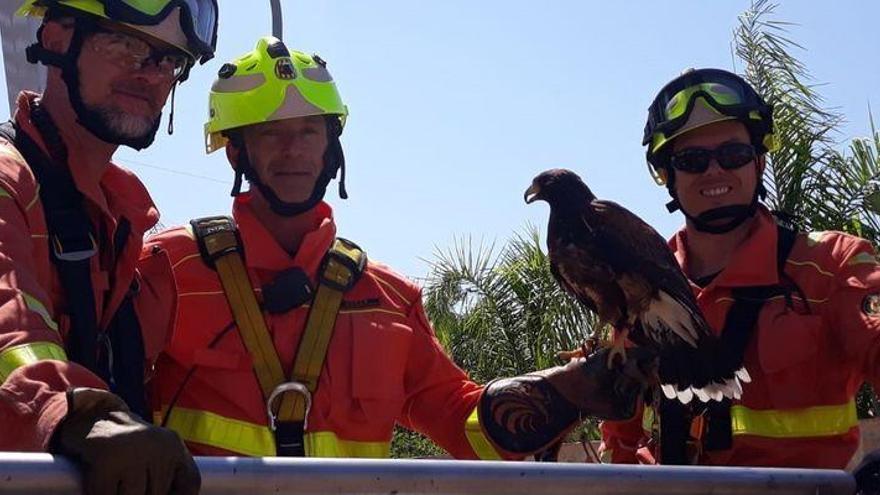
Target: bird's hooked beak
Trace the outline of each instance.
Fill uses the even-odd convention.
[[[533,182],[531,186],[525,191],[524,195],[524,199],[525,203],[529,204],[541,198],[540,197],[540,186]]]

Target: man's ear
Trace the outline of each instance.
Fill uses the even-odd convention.
[[[74,26],[72,18],[58,18],[54,19],[45,20],[41,27],[39,34],[41,43],[44,48],[50,51],[63,55],[68,52],[74,33]]]

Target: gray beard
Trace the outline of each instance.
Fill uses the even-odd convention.
[[[101,130],[101,139],[115,144],[128,146],[136,150],[148,147],[154,140],[161,121],[161,113],[154,118],[133,116],[111,107],[99,105],[91,105],[83,103],[85,115],[80,117],[86,117]]]

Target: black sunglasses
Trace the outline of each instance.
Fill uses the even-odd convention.
[[[708,168],[713,157],[723,170],[732,170],[742,167],[756,159],[755,149],[751,144],[739,143],[729,143],[721,145],[714,149],[705,149],[697,148],[685,149],[672,154],[669,164],[676,170],[689,173],[704,173]]]

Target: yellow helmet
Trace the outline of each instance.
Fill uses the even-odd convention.
[[[74,14],[80,13],[121,24],[126,28],[143,34],[153,39],[175,47],[188,54],[193,61],[198,60],[204,62],[212,58],[216,46],[217,12],[217,0],[26,0],[18,11],[18,15],[36,17],[42,17],[51,9],[56,8],[68,11]]]
[[[299,51],[291,51],[277,38],[266,36],[258,41],[254,50],[222,66],[212,87],[209,98],[209,118],[205,125],[206,150],[210,153],[224,146],[226,142],[225,131],[259,123],[316,115],[337,115],[343,127],[348,113],[324,61],[319,56],[311,56]]]

